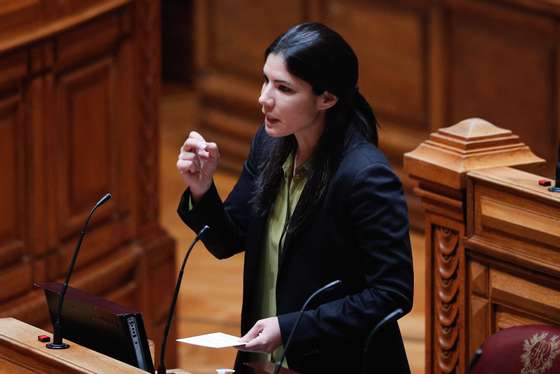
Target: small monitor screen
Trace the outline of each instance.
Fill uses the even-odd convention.
[[[130,310],[100,297],[94,296],[73,288],[68,287],[63,304],[61,320],[63,338],[71,341],[149,372],[153,373],[154,369],[152,360],[141,314],[136,311]],[[53,325],[56,318],[59,296],[62,289],[62,284],[54,282],[37,283],[45,292],[50,315]]]

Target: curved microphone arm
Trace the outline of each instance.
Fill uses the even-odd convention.
[[[334,287],[338,286],[343,282],[340,280],[336,280],[324,286],[316,291],[307,299],[299,313],[295,323],[291,330],[288,338],[284,347],[285,348],[283,352],[279,361],[275,364],[275,368],[273,374],[277,374],[282,366],[284,360],[291,341],[297,327],[302,319],[303,313],[307,308],[311,301],[312,301],[320,294]]]
[[[81,245],[86,233],[90,220],[97,208],[106,203],[112,196],[109,192],[100,199],[92,209],[87,218],[82,229],[70,263],[66,275],[62,290],[58,300],[57,312],[53,328],[53,342],[46,345],[47,348],[54,349],[65,349],[69,347],[69,345],[63,342],[61,324],[61,317],[64,299],[69,283],[78,255]]]
[[[157,372],[159,374],[166,374],[165,361],[165,354],[169,332],[173,318],[176,304],[180,287],[182,281],[184,270],[187,260],[195,244],[199,241],[202,236],[209,228],[206,224],[199,232],[189,247],[183,260],[178,276],[170,309],[168,313],[168,316],[164,332],[161,350],[160,349],[159,366]]]

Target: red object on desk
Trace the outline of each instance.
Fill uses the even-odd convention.
[[[48,335],[38,335],[38,341],[45,343],[46,342],[50,342],[50,336]]]

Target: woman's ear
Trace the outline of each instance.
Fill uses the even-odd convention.
[[[325,91],[320,95],[318,97],[318,109],[321,110],[326,110],[332,107],[337,103],[338,99],[338,97],[331,93],[327,91]]]

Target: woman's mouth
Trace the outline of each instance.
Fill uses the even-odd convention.
[[[269,124],[274,124],[280,121],[279,119],[270,115],[266,115],[265,118],[266,122]]]

